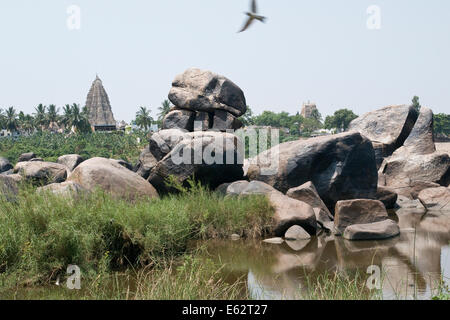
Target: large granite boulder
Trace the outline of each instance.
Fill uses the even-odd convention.
[[[400,195],[415,199],[421,190],[437,186],[437,185],[448,186],[450,182],[450,157],[447,153],[441,152],[436,152],[429,154],[414,154],[406,152],[404,153],[397,153],[385,159],[379,171],[380,181],[380,185],[388,187]]]
[[[162,192],[169,191],[166,185],[166,179],[170,176],[175,177],[180,183],[184,183],[190,178],[194,178],[204,184],[214,189],[223,183],[242,180],[243,176],[243,171],[242,167],[243,159],[243,146],[240,140],[232,134],[216,132],[200,132],[188,133],[186,138],[176,145],[152,170],[149,177],[149,181],[157,190]]]
[[[254,195],[267,195],[271,193],[278,193],[283,194],[271,186],[263,182],[259,181],[250,181],[243,189],[240,194],[241,196]]]
[[[11,163],[10,163],[8,159],[1,157],[0,158],[0,173],[6,172],[13,169],[13,167]]]
[[[335,212],[334,221],[336,230],[342,233],[348,226],[356,224],[364,224],[383,221],[389,218],[385,207],[381,201],[365,199],[355,199],[353,200],[346,200],[337,202]]]
[[[178,129],[190,131],[193,131],[194,127],[194,122],[196,113],[189,110],[181,110],[177,109],[169,112],[164,118],[162,122],[162,129]]]
[[[198,111],[213,112],[217,110],[224,110],[238,117],[244,114],[247,108],[244,93],[238,86],[225,77],[215,74],[209,71],[202,70],[195,68],[187,69],[183,74],[178,75],[173,82],[169,95],[169,100],[177,107],[194,111]]]
[[[146,147],[141,153],[139,157],[139,160],[133,171],[145,179],[148,179],[150,172],[156,165],[158,161],[154,155],[150,151],[149,147]]]
[[[77,183],[76,183],[72,181],[64,181],[66,182],[59,183],[55,183],[40,187],[37,190],[38,193],[50,192],[56,195],[68,197],[74,197],[79,195],[85,192],[87,192],[87,189],[86,189]]]
[[[298,224],[300,226],[311,235],[315,235],[317,230],[317,224],[314,210],[311,206],[301,201],[293,199],[278,192],[272,192],[267,195],[271,204],[275,211],[273,221],[274,219],[273,231],[276,236],[281,237],[285,236],[286,231],[291,227]]]
[[[262,181],[274,187],[279,191],[284,192],[310,181],[314,184],[320,197],[332,213],[337,201],[346,199],[365,198],[373,199],[376,195],[378,178],[374,152],[371,142],[358,132],[350,132],[330,136],[320,137],[283,143],[268,150],[251,159],[247,174],[249,179]]]
[[[37,184],[42,184],[57,183],[62,182],[66,179],[67,175],[67,170],[66,166],[56,163],[40,161],[29,161],[25,162],[18,162],[14,168],[14,173],[18,173],[31,182]]]
[[[116,160],[95,157],[83,162],[72,172],[67,180],[76,183],[89,191],[99,188],[104,190],[117,197],[132,200],[140,198],[158,198],[158,193],[150,183],[134,172],[129,170],[121,165]]]
[[[70,155],[65,155],[61,156],[57,159],[57,163],[64,165],[69,171],[70,172],[74,170],[80,163],[84,161],[84,160],[80,155],[76,154],[68,154]]]
[[[165,129],[152,134],[149,140],[149,149],[150,151],[156,159],[158,161],[165,157],[173,148],[185,138],[190,138],[185,134],[189,131],[178,129]]]
[[[399,235],[400,231],[399,227],[397,223],[388,219],[383,221],[373,223],[363,224],[356,224],[348,226],[343,233],[343,237],[348,240],[381,240],[391,238]]]
[[[35,153],[33,152],[29,152],[31,153],[24,153],[20,155],[17,162],[23,162],[30,161],[32,159],[37,157]]]
[[[294,199],[302,201],[312,206],[315,212],[317,221],[323,229],[324,228],[330,230],[333,224],[333,217],[332,215],[320,197],[313,183],[309,181],[304,184],[300,186],[295,188],[289,189],[286,195]]]
[[[357,118],[350,123],[349,130],[353,130],[359,132],[372,141],[376,156],[378,167],[382,162],[383,158],[390,156],[394,151],[402,146],[412,131],[418,117],[418,112],[413,106],[400,105],[398,106],[389,106],[375,111],[369,112]]]
[[[433,114],[432,110],[428,108],[422,107],[418,118],[411,132],[401,148],[395,151],[394,154],[418,154],[422,155],[434,153],[436,149],[434,141],[433,126]]]
[[[231,196],[238,196],[246,189],[249,184],[249,182],[245,180],[241,180],[239,181],[238,181],[228,184],[225,191],[225,194]]]
[[[450,188],[442,187],[437,188],[432,188],[423,190],[419,193],[418,198],[427,209],[429,210],[450,211]]]
[[[10,202],[14,202],[17,198],[19,191],[17,183],[14,179],[9,176],[5,175],[0,175],[0,200],[5,200]]]

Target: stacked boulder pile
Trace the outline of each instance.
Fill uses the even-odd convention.
[[[228,79],[220,75],[207,71],[191,68],[176,77],[172,84],[172,87],[169,94],[169,99],[175,106],[163,119],[163,129],[180,129],[190,131],[198,130],[202,131],[213,130],[217,131],[236,130],[242,127],[242,122],[237,118],[244,114],[247,108],[246,101],[243,91],[236,85]]]
[[[189,179],[193,178],[228,197],[266,196],[274,209],[272,229],[275,239],[268,239],[268,243],[280,243],[284,241],[304,241],[321,232],[339,235],[348,240],[379,240],[397,236],[400,232],[398,225],[388,214],[388,209],[407,208],[426,210],[450,210],[450,158],[447,153],[437,152],[433,140],[433,112],[423,107],[420,112],[409,106],[390,106],[366,114],[354,120],[350,125],[350,131],[334,135],[281,143],[244,162],[244,146],[242,140],[229,131],[242,127],[238,118],[246,113],[246,101],[242,90],[227,78],[208,71],[189,69],[174,80],[168,97],[175,106],[164,118],[162,130],[151,135],[148,146],[142,151],[137,164],[133,166],[122,160],[95,158],[85,160],[77,155],[62,155],[56,163],[44,161],[32,153],[22,154],[14,167],[5,159],[0,159],[0,192],[13,200],[17,190],[17,182],[25,179],[41,186],[38,190],[67,195],[79,194],[100,188],[118,197],[134,200],[139,198],[156,199],[162,194],[174,191],[166,182],[170,178],[175,178],[179,183],[187,185]]]

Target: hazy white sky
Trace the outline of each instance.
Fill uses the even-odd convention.
[[[249,105],[258,113],[264,110],[298,112],[303,101],[315,101],[323,115],[331,114],[336,108],[349,107],[359,114],[390,104],[409,103],[413,95],[420,95],[422,103],[437,112],[450,113],[450,0],[314,0],[259,0],[260,13],[269,17],[266,24],[257,23],[241,35],[237,33],[244,21],[243,12],[249,8],[249,0],[0,0],[0,108],[12,106],[30,113],[38,103],[62,105],[75,102],[84,105],[89,88],[98,72],[109,95],[116,120],[132,120],[139,105],[151,107],[153,114],[167,96],[173,77],[190,67],[208,69],[227,76],[244,90]],[[70,31],[67,26],[67,9],[72,4],[81,8],[81,29]],[[367,7],[377,5],[381,10],[381,30],[367,29]]]

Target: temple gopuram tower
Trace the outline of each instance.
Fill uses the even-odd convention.
[[[91,126],[94,131],[116,131],[116,122],[113,115],[109,99],[107,94],[100,79],[97,75],[91,87],[87,96],[86,105],[88,111],[88,115],[89,121]]]

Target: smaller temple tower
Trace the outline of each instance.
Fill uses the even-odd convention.
[[[302,109],[301,111],[301,115],[305,118],[312,118],[312,115],[314,110],[318,110],[316,104],[308,101],[308,103],[303,103]]]
[[[93,83],[87,96],[86,105],[88,111],[88,115],[89,121],[91,126],[94,131],[116,131],[116,122],[113,115],[109,99],[107,94],[100,79],[97,75]]]

